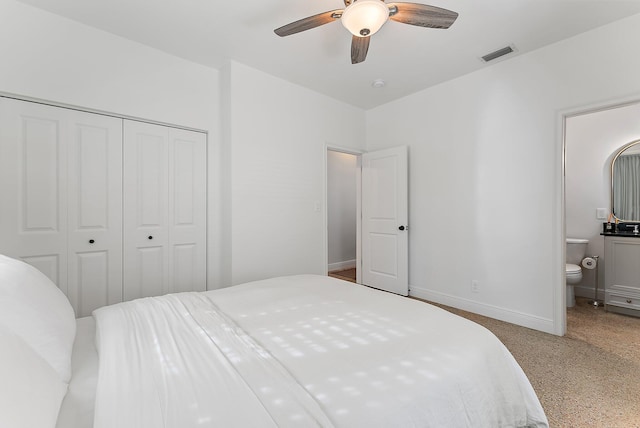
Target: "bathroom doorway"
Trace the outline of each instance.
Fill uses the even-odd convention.
[[[576,308],[565,308],[567,320],[567,331],[571,328],[570,318],[573,312],[584,309],[590,299],[604,300],[605,277],[604,239],[600,234],[603,222],[606,222],[611,212],[611,177],[610,173],[611,161],[619,149],[634,140],[640,139],[640,101],[613,106],[606,106],[586,112],[564,116],[565,139],[564,182],[565,225],[565,238],[580,238],[589,240],[586,252],[587,257],[598,256],[598,269],[582,269],[582,280],[573,286],[576,299]],[[604,312],[604,308],[592,308],[595,311]],[[598,286],[598,295],[596,296],[596,282]],[[597,318],[593,318],[593,323],[597,322]]]
[[[327,271],[329,275],[353,282],[357,281],[358,240],[357,221],[360,193],[359,189],[360,167],[360,155],[329,148],[327,152],[327,258],[328,262]]]

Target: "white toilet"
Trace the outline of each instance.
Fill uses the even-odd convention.
[[[587,247],[589,241],[585,239],[566,238],[566,265],[565,269],[566,277],[566,306],[571,307],[575,306],[575,300],[574,285],[579,283],[582,279],[582,274],[581,261],[585,258]]]

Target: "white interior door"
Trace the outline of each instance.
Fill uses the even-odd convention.
[[[168,149],[168,136],[167,127],[127,120],[124,124],[124,292],[125,300],[164,294],[169,291],[168,281],[169,277],[168,252],[168,182],[169,178]]]
[[[78,317],[87,316],[96,308],[122,301],[122,119],[69,110],[71,133],[68,143],[68,290],[67,295]]]
[[[169,129],[169,145],[170,149],[169,164],[169,255],[169,292],[194,291],[206,291],[206,285],[206,135],[202,133],[177,129]]]
[[[39,104],[0,97],[0,194],[2,198],[0,205],[0,253],[15,258],[21,259],[37,268],[51,279],[63,292],[67,293],[67,224],[66,220],[67,202],[67,159],[66,142],[70,136],[66,110],[53,108]]]
[[[206,290],[206,135],[202,133],[125,120],[124,129],[124,273],[124,300],[173,292]]]
[[[408,192],[407,147],[403,146],[379,151],[362,154],[362,284],[406,296],[408,292]]]

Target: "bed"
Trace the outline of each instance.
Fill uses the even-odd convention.
[[[43,274],[25,264],[0,255],[0,376],[9,380],[0,386],[0,427],[112,428],[206,427],[548,427],[546,416],[525,374],[502,343],[485,328],[428,304],[324,276],[304,275],[273,278],[208,292],[175,294],[135,300],[97,309],[91,317],[75,320],[66,298]]]

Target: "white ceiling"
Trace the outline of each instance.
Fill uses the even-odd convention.
[[[422,28],[390,21],[372,37],[367,59],[364,63],[352,65],[350,61],[351,34],[338,21],[304,32],[281,38],[274,34],[273,29],[307,16],[344,7],[342,0],[164,0],[152,2],[147,0],[20,0],[26,3],[186,59],[219,69],[227,60],[231,59],[359,107],[368,109],[442,82],[490,65],[482,62],[478,57],[508,45],[514,45],[517,52],[496,61],[504,60],[640,12],[640,0],[412,0],[459,12],[458,20],[447,30]],[[384,79],[387,86],[375,89],[370,84],[376,79]]]

